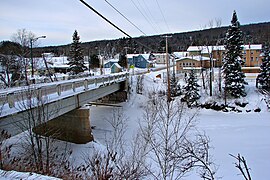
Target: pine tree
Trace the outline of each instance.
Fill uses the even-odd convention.
[[[200,87],[197,82],[197,79],[195,75],[194,70],[191,70],[190,74],[189,72],[189,76],[187,80],[187,84],[185,85],[183,89],[184,89],[184,95],[183,99],[186,103],[187,101],[188,106],[192,106],[197,105],[197,101],[200,97],[199,92],[199,87]]]
[[[84,59],[81,46],[80,47],[81,42],[80,41],[80,36],[79,38],[78,34],[76,29],[73,35],[73,41],[71,45],[69,58],[68,59],[68,64],[70,67],[71,74],[77,74],[82,72],[87,69],[87,68],[84,63]]]
[[[90,56],[91,66],[93,68],[99,68],[100,66],[100,62],[99,57],[95,54],[94,54]]]
[[[122,54],[120,54],[118,64],[122,67],[123,67],[127,68],[127,59],[126,55]]]
[[[227,97],[227,94],[237,98],[246,96],[245,87],[244,85],[247,84],[244,80],[245,76],[241,69],[243,62],[241,58],[242,56],[242,46],[243,42],[242,37],[242,32],[240,29],[240,24],[237,17],[236,12],[234,11],[230,26],[226,34],[226,38],[225,47],[226,50],[223,64],[222,68],[224,80],[225,87],[224,88],[225,94]]]
[[[173,73],[170,79],[170,84],[171,88],[170,86],[171,93],[171,97],[175,97],[181,95],[181,90],[180,85],[179,85],[177,80],[175,76],[175,73]]]
[[[261,88],[266,89],[270,90],[270,58],[269,54],[270,52],[269,47],[265,46],[263,52],[263,56],[262,63],[260,67],[261,72],[260,73],[258,76],[258,83],[263,87]]]

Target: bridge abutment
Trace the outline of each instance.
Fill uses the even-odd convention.
[[[94,138],[92,134],[90,123],[90,109],[88,108],[82,108],[80,109],[76,109],[69,112],[63,115],[49,121],[36,127],[34,130],[35,133],[46,136],[51,136],[54,138],[78,144],[84,144],[94,140]]]

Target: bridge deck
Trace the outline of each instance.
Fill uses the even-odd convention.
[[[102,86],[106,86],[124,81],[127,79],[128,75],[127,73],[116,73],[118,74],[107,75],[96,77],[83,78],[79,79],[68,80],[50,83],[39,84],[17,88],[13,88],[1,90],[0,95],[0,118],[8,116],[23,111],[27,109],[27,107],[23,107],[27,104],[31,103],[32,108],[42,101],[44,104],[56,101],[67,98],[67,97],[74,96],[87,91],[92,91],[101,87]]]

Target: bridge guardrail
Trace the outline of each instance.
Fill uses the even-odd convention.
[[[116,74],[106,75],[99,77],[95,77],[76,79],[68,80],[60,82],[48,83],[41,84],[21,87],[22,88],[14,88],[6,89],[5,92],[0,92],[0,106],[2,106],[8,102],[9,108],[13,108],[15,106],[15,102],[16,102],[28,99],[34,97],[40,100],[43,96],[47,96],[55,93],[59,96],[61,96],[62,92],[69,91],[75,92],[79,89],[84,90],[88,90],[92,84],[95,88],[101,85],[103,86],[122,81],[127,79],[129,75],[129,73],[118,73]]]

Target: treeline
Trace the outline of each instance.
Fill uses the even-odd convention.
[[[164,52],[164,38],[160,37],[163,35],[156,35],[152,36],[143,36],[130,39],[125,37],[113,40],[102,40],[98,41],[86,42],[82,43],[82,47],[84,50],[84,55],[101,54],[105,56],[112,56],[118,53],[133,53],[156,52]],[[225,27],[213,28],[196,31],[170,34],[173,36],[169,40],[170,51],[186,51],[189,45],[203,45],[210,44],[212,45],[223,44],[226,33],[228,26]],[[250,43],[253,44],[260,43],[264,44],[265,43],[270,44],[270,22],[269,22],[255,24],[243,25],[241,27],[243,34],[244,43],[246,44]],[[69,55],[70,44],[67,45],[52,46],[36,48],[35,51],[38,55],[44,52],[52,52],[58,55]]]

